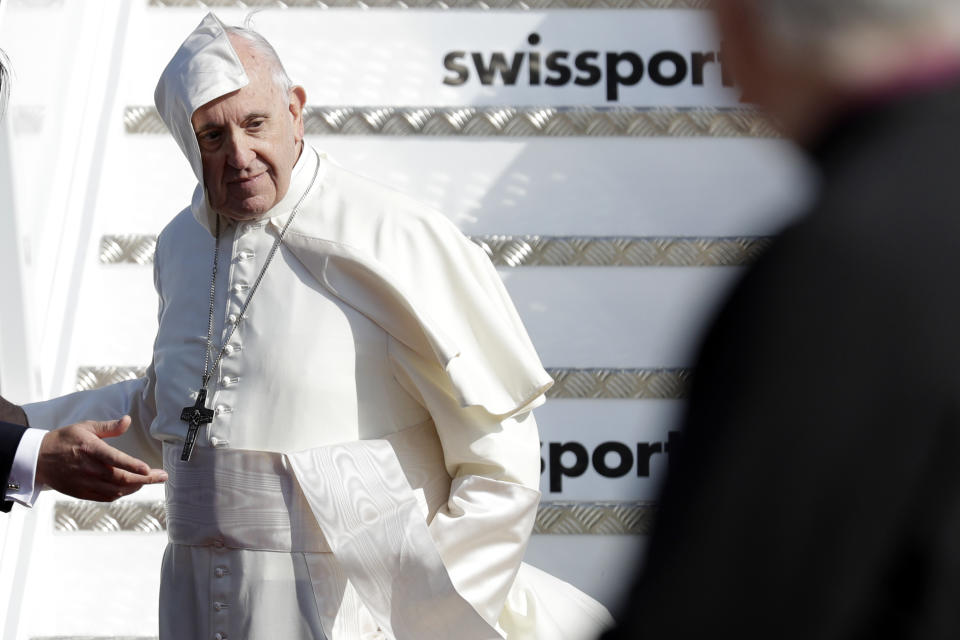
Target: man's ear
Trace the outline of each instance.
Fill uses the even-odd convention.
[[[289,109],[294,121],[294,125],[296,142],[298,143],[304,138],[304,131],[303,112],[306,102],[306,93],[302,86],[297,85],[290,90],[289,105]]]

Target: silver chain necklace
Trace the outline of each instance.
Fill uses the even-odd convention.
[[[209,299],[208,326],[201,388],[198,392],[195,404],[183,408],[179,419],[188,423],[188,430],[181,456],[181,461],[190,461],[200,426],[212,423],[215,414],[214,410],[206,408],[205,403],[210,379],[216,370],[237,327],[243,318],[248,307],[276,253],[283,240],[284,236],[297,214],[301,205],[312,189],[319,171],[319,162],[310,183],[297,202],[283,227],[272,245],[265,262],[258,275],[236,318],[230,324],[228,332],[212,365],[210,365],[210,355],[213,349],[212,341],[215,309],[215,296],[220,244],[220,217],[218,213],[215,228],[215,242]]]

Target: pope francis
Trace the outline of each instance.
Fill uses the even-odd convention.
[[[303,141],[304,89],[291,83],[271,46],[252,30],[225,26],[210,13],[183,43],[161,76],[155,95],[157,108],[200,181],[189,205],[158,236],[153,276],[161,305],[152,362],[143,378],[24,407],[32,425],[54,426],[130,414],[134,425],[117,442],[122,450],[165,468],[169,544],[162,565],[159,636],[163,639],[359,639],[460,640],[593,638],[610,620],[605,609],[576,589],[521,562],[538,507],[539,437],[532,413],[551,383],[488,257],[443,217],[416,202],[342,168]]]

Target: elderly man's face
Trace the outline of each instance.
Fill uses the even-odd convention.
[[[301,87],[296,87],[286,96],[272,79],[270,65],[242,39],[231,39],[250,80],[246,87],[210,102],[196,110],[191,119],[201,152],[204,182],[211,207],[225,217],[239,221],[259,218],[283,198],[289,187],[292,170],[299,156],[303,134],[302,110],[305,103],[305,93]]]

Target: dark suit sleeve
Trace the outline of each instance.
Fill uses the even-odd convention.
[[[4,422],[16,425],[25,426],[29,426],[26,414],[21,406],[11,403],[0,395],[0,422]]]
[[[0,478],[3,482],[3,488],[5,489],[13,461],[20,441],[27,427],[5,422],[0,422]],[[12,501],[3,501],[0,505],[0,512],[9,512],[12,506]]]
[[[10,402],[0,396],[0,478],[5,488],[19,443],[28,424],[27,416],[21,407]],[[1,501],[0,506],[0,512],[9,512],[12,506],[12,501]]]
[[[938,607],[925,599],[933,584],[951,583],[956,594],[956,560],[937,561],[937,547],[960,535],[960,495],[954,461],[960,452],[950,359],[955,355],[949,324],[956,319],[955,311],[931,308],[936,296],[921,279],[873,268],[873,257],[830,247],[830,242],[789,235],[741,283],[705,341],[693,384],[680,452],[673,456],[644,571],[621,618],[622,627],[604,640],[721,638],[797,640],[897,636],[896,627],[919,612],[910,607]],[[938,612],[956,619],[956,606]],[[923,256],[904,256],[901,265]]]

